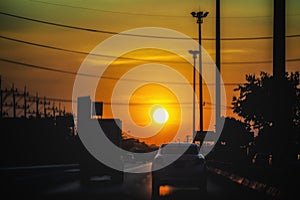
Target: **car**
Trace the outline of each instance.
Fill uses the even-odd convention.
[[[207,166],[205,157],[199,152],[200,148],[198,144],[192,143],[165,143],[160,146],[156,154],[152,163],[152,195],[153,199],[154,199],[160,196],[159,192],[160,186],[167,185],[171,186],[184,187],[197,187],[201,193],[205,194],[207,190]]]

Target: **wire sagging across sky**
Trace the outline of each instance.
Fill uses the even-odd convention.
[[[78,30],[90,32],[100,33],[105,34],[109,34],[113,35],[117,34],[125,36],[140,37],[148,38],[167,39],[174,39],[189,40],[191,39],[198,40],[198,38],[191,38],[171,37],[164,36],[146,35],[133,34],[114,32],[116,31],[111,31],[96,29],[89,28],[76,26],[58,23],[46,21],[38,19],[30,18],[18,15],[8,13],[0,11],[0,14],[20,19],[39,23],[56,26],[61,27]],[[239,41],[240,40],[261,40],[270,39],[274,38],[271,36],[262,36],[260,37],[245,37],[225,38],[221,38],[221,40]],[[288,35],[285,37],[300,37],[300,34],[295,34],[293,35]],[[215,38],[202,38],[202,40],[215,40]]]
[[[17,65],[29,68],[32,68],[47,71],[72,75],[86,76],[88,77],[95,78],[108,79],[118,81],[127,81],[136,82],[153,83],[153,81],[150,81],[138,79],[128,79],[115,77],[107,76],[101,76],[101,77],[96,75],[81,73],[65,70],[61,70],[61,69],[44,66],[27,63],[21,62],[14,60],[7,59],[3,58],[0,58],[0,61]],[[160,83],[164,83],[180,85],[186,84],[187,83],[177,82],[170,82],[160,81]],[[224,83],[224,85],[235,86],[236,86],[243,83]],[[205,84],[208,85],[213,85],[215,84],[207,83]]]
[[[80,6],[71,5],[67,4],[57,3],[43,1],[37,0],[29,0],[36,3],[37,3],[55,6],[62,7],[66,7],[76,9],[86,10],[100,12],[104,13],[108,13],[124,15],[140,16],[153,17],[160,17],[179,18],[190,18],[190,16],[188,15],[169,15],[159,14],[147,13],[127,12],[122,11],[108,10],[93,8],[86,7]],[[270,18],[273,16],[269,15],[267,16],[225,16],[221,17],[222,19],[227,18],[231,19],[232,18],[239,18],[237,19],[246,18],[251,18],[249,19],[258,18]],[[295,14],[293,15],[286,15],[289,16],[297,16],[300,14]],[[215,17],[211,17],[209,18],[213,18]]]
[[[131,60],[140,61],[157,62],[157,61],[161,62],[174,63],[186,63],[188,62],[178,61],[173,61],[157,60],[145,59],[139,58],[135,58],[125,57],[123,56],[119,57],[111,55],[98,54],[94,54],[87,52],[69,49],[53,46],[37,43],[36,43],[29,41],[22,40],[10,37],[5,37],[7,36],[0,35],[0,38],[8,40],[25,44],[39,47],[56,50],[67,52],[75,53],[85,55],[89,55],[103,57],[119,59]],[[222,64],[258,64],[267,63],[271,63],[273,62],[268,60],[266,61],[244,61],[226,62],[222,62]],[[289,62],[293,62],[300,61],[300,58],[292,58],[285,61]]]

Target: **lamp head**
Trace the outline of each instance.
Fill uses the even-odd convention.
[[[193,17],[197,17],[197,13],[195,12],[191,12],[191,14]]]

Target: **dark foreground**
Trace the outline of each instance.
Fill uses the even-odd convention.
[[[141,173],[137,174],[129,173],[125,173],[124,184],[115,184],[110,181],[108,177],[96,177],[92,184],[88,185],[81,185],[79,179],[80,170],[78,165],[60,165],[38,166],[14,168],[1,168],[1,191],[2,195],[6,194],[9,196],[5,199],[18,199],[22,198],[35,199],[70,199],[74,200],[93,199],[136,199],[151,200],[151,173]],[[200,194],[196,188],[185,188],[161,187],[160,191],[161,199],[190,199],[196,197],[200,199],[212,199],[216,200],[233,199],[275,199],[275,197],[263,191],[259,191],[246,187],[242,184],[234,181],[218,172],[210,169],[208,177],[207,195]],[[138,167],[150,168],[151,163],[148,163]],[[132,163],[128,168],[135,167]]]

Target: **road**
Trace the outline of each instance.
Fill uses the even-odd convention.
[[[39,166],[12,168],[1,168],[0,170],[2,187],[1,185],[2,194],[7,193],[11,199],[18,199],[27,197],[31,199],[70,199],[75,200],[112,199],[151,200],[151,173],[130,173],[131,168],[151,168],[151,163],[147,164],[130,164],[126,165],[127,172],[125,175],[123,184],[112,184],[108,177],[95,177],[93,184],[86,186],[81,186],[79,179],[79,165],[61,165]],[[272,199],[264,193],[251,190],[229,180],[211,171],[208,176],[208,192],[205,197],[201,196],[196,188],[176,188],[167,186],[161,187],[160,191],[161,195],[161,199],[189,199],[200,196],[203,199],[212,199],[216,200],[221,199],[264,199]]]

